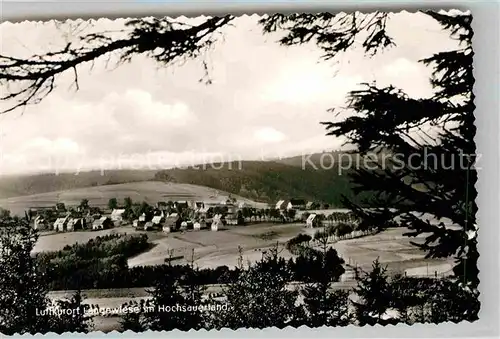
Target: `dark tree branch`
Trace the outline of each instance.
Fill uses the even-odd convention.
[[[59,51],[47,53],[43,55],[35,55],[26,59],[21,59],[8,56],[0,55],[0,85],[18,84],[20,88],[0,97],[1,101],[16,100],[15,104],[0,113],[6,113],[25,106],[38,103],[54,90],[57,76],[69,70],[73,70],[75,88],[79,90],[77,67],[87,62],[92,62],[101,57],[106,55],[110,58],[113,53],[118,57],[117,65],[130,61],[133,56],[143,54],[164,65],[168,65],[179,60],[198,57],[216,41],[214,35],[234,18],[228,15],[223,17],[216,17],[208,19],[202,24],[195,26],[179,23],[167,18],[150,20],[146,19],[130,20],[126,25],[134,28],[126,38],[115,40],[104,33],[96,34],[89,34],[80,38],[81,47],[71,42]]]
[[[384,12],[377,12],[366,14],[356,12],[352,13],[340,13],[336,14],[328,13],[308,14],[310,13],[283,15],[285,14],[275,14],[267,16],[260,20],[264,33],[278,32],[286,32],[285,36],[280,39],[279,43],[287,46],[303,44],[311,42],[315,42],[318,47],[322,49],[324,53],[323,58],[328,60],[334,58],[338,53],[343,52],[355,46],[358,38],[364,52],[372,56],[381,50],[395,45],[392,39],[386,34],[386,22],[391,13]]]

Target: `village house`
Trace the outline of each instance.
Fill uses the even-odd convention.
[[[224,219],[225,219],[227,225],[238,225],[238,222],[237,213],[227,213]]]
[[[72,232],[72,231],[84,229],[85,227],[84,219],[82,218],[70,218],[67,224],[66,229],[68,232]]]
[[[180,226],[180,230],[183,231],[187,230],[188,228],[188,222],[186,221],[182,221]]]
[[[91,225],[95,219],[93,215],[92,215],[89,210],[89,212],[83,217],[84,219],[85,226],[86,225]]]
[[[207,218],[207,216],[209,208],[208,206],[204,206],[196,210],[195,215],[199,218]]]
[[[53,228],[54,230],[59,232],[63,232],[66,230],[68,221],[69,221],[70,214],[68,213],[65,217],[61,217],[56,219],[54,223]]]
[[[275,208],[276,209],[282,211],[292,209],[292,204],[287,200],[280,200],[276,203]]]
[[[182,210],[186,209],[190,207],[190,203],[187,201],[177,201],[174,203],[174,207],[177,209],[181,209]]]
[[[33,223],[33,228],[36,230],[47,230],[49,225],[48,226],[48,222],[40,215],[37,215],[34,220]]]
[[[226,202],[227,213],[230,214],[236,214],[238,210],[238,205],[235,204],[229,201]]]
[[[146,222],[142,222],[137,219],[133,220],[133,227],[138,228],[143,229],[143,227],[145,223]]]
[[[111,227],[113,224],[110,218],[105,216],[103,216],[93,222],[92,226],[92,230],[101,230],[111,228]]]
[[[213,231],[217,231],[223,226],[222,221],[222,216],[221,214],[217,214],[213,217],[211,225],[211,230]]]
[[[150,221],[154,224],[153,225],[159,228],[161,225],[161,224],[165,222],[165,218],[163,213],[162,213],[159,215],[153,216],[152,220]]]
[[[306,208],[307,202],[303,199],[290,199],[290,204],[292,209],[299,210],[305,210]]]
[[[111,220],[115,223],[121,223],[123,220],[123,214],[125,213],[125,209],[113,209],[111,213]]]
[[[154,225],[152,221],[148,221],[150,222],[146,222],[144,225],[144,229],[145,231],[149,231],[154,229]]]
[[[172,213],[166,217],[163,229],[166,232],[171,232],[180,228],[181,222],[181,221],[180,217],[178,213]]]
[[[311,228],[320,227],[322,224],[320,218],[318,218],[316,214],[310,214],[307,219],[306,222],[306,227]]]
[[[202,221],[196,221],[193,225],[193,230],[197,231],[203,229],[201,228],[206,228],[206,223],[203,219]]]

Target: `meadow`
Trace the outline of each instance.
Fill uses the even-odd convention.
[[[116,198],[120,201],[129,196],[133,201],[146,201],[149,205],[154,205],[159,201],[197,200],[204,201],[219,201],[226,200],[230,194],[222,191],[204,186],[156,181],[139,182],[98,186],[60,191],[13,197],[0,200],[0,207],[11,211],[11,215],[18,215],[23,216],[25,211],[30,208],[55,206],[56,203],[61,202],[68,206],[75,206],[79,204],[82,199],[88,199],[90,206],[106,207],[110,198]],[[266,204],[256,202],[233,194],[232,196],[238,199],[238,201],[245,202],[259,208],[264,208]]]
[[[280,255],[287,259],[293,256],[283,246],[290,239],[301,233],[312,235],[319,229],[306,228],[303,223],[283,224],[262,223],[254,225],[242,226],[227,226],[215,232],[208,230],[176,232],[167,234],[160,231],[145,232],[136,230],[130,226],[118,227],[113,229],[97,231],[83,231],[51,234],[40,237],[33,252],[51,251],[58,250],[74,243],[84,243],[94,237],[116,233],[139,234],[147,234],[149,240],[154,246],[149,250],[128,259],[128,267],[158,265],[165,264],[165,259],[174,258],[171,263],[178,264],[184,264],[194,261],[195,265],[201,268],[212,268],[225,265],[231,268],[238,265],[238,260],[241,252],[244,266],[261,258],[262,252],[280,243]],[[331,245],[345,261],[348,268],[343,280],[351,280],[352,268],[357,267],[364,269],[369,269],[373,261],[378,258],[381,263],[385,264],[390,272],[403,274],[423,276],[436,274],[443,275],[450,274],[451,263],[445,260],[427,259],[424,252],[410,244],[410,240],[419,242],[423,238],[411,239],[403,235],[408,230],[404,228],[392,228],[380,233],[359,238],[338,241]]]
[[[155,232],[148,232],[156,246],[150,250],[128,260],[129,267],[144,265],[161,265],[169,255],[169,250],[174,250],[175,255],[185,255],[186,258],[173,261],[180,264],[188,262],[190,254],[194,252],[195,265],[201,268],[213,268],[224,264],[231,268],[237,265],[239,254],[238,248],[241,246],[244,264],[261,259],[261,251],[266,250],[278,242],[282,244],[300,233],[313,235],[317,229],[305,228],[303,224],[260,224],[249,226],[232,226],[216,232],[205,230],[162,235]],[[333,284],[332,289],[350,289],[355,286],[354,275],[354,267],[369,269],[377,257],[391,274],[398,273],[413,276],[432,276],[436,270],[439,276],[450,275],[451,263],[445,260],[426,259],[425,254],[409,243],[410,239],[403,235],[407,230],[403,228],[392,228],[380,233],[360,238],[339,241],[331,245],[337,250],[340,257],[344,258],[346,271],[339,282]],[[148,297],[147,288],[118,288],[116,289],[98,289],[82,291],[86,298],[85,302],[102,307],[117,307],[131,300],[139,300]],[[108,331],[120,329],[119,317],[98,317],[94,319],[96,330]],[[54,299],[68,297],[72,291],[53,291],[48,295]],[[123,227],[118,229],[96,232],[86,232],[97,236],[99,233],[115,231],[138,232],[130,227]],[[207,286],[207,294],[221,291],[219,285]],[[280,256],[287,258],[292,256],[282,245]],[[41,237],[40,239],[53,237],[58,240],[63,234]],[[83,232],[67,233],[76,235]]]

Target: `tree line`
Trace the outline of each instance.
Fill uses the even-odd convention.
[[[120,322],[123,330],[143,331],[148,330],[173,330],[237,328],[295,327],[305,325],[309,327],[388,324],[424,322],[438,323],[448,321],[476,320],[479,307],[477,296],[473,291],[450,280],[444,279],[416,278],[401,276],[389,277],[384,266],[376,260],[370,272],[356,271],[356,285],[352,290],[333,289],[332,284],[339,279],[339,271],[334,269],[335,265],[326,265],[326,256],[323,251],[312,250],[306,255],[315,256],[302,284],[294,285],[293,275],[284,259],[279,256],[278,250],[274,247],[261,260],[242,270],[235,280],[223,285],[219,293],[206,295],[206,286],[190,283],[190,276],[196,276],[200,271],[193,266],[180,280],[169,276],[157,281],[149,293],[151,298],[127,303],[123,307],[135,306],[139,311],[122,315]],[[203,304],[208,307],[200,309]]]
[[[259,261],[244,266],[242,255],[236,268],[232,270],[222,267],[212,270],[199,270],[192,259],[187,265],[173,266],[169,260],[165,265],[154,268],[131,268],[131,276],[137,277],[142,269],[158,274],[143,277],[149,288],[150,298],[138,303],[127,303],[124,307],[137,307],[138,311],[121,315],[122,329],[141,330],[199,329],[252,327],[261,328],[272,326],[344,326],[350,324],[364,324],[431,321],[432,322],[470,320],[477,319],[479,304],[476,291],[452,279],[423,279],[398,276],[390,278],[381,264],[376,260],[370,272],[356,271],[356,287],[352,290],[336,290],[332,288],[345,271],[342,260],[324,238],[312,239],[301,236],[290,243],[301,244],[303,248],[295,259],[287,260],[281,257],[278,244],[264,253]],[[120,251],[130,254],[136,253],[147,242],[145,237],[110,235],[82,244],[67,246],[60,251],[47,253],[39,257],[31,253],[38,237],[37,231],[20,222],[7,232],[5,227],[0,230],[0,330],[3,334],[24,333],[80,331],[87,332],[92,330],[92,316],[84,312],[90,308],[81,292],[76,292],[69,300],[50,301],[48,297],[51,276],[45,265],[55,259],[57,267],[67,260],[76,260],[70,266],[77,270],[82,266],[88,268],[87,263],[80,263],[78,258],[103,257],[108,251],[112,258]],[[124,277],[105,267],[121,266],[112,260],[91,267],[102,275],[94,276],[88,281],[120,281]],[[81,310],[78,316],[42,314],[52,305]],[[221,292],[207,296],[207,283],[220,283]],[[87,288],[81,274],[74,282],[77,291]],[[220,306],[220,312],[212,312],[210,307],[200,310],[199,305]],[[121,267],[125,272],[126,261],[122,261]],[[172,311],[166,313],[167,305]]]

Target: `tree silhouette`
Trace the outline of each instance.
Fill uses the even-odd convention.
[[[53,324],[51,327],[51,331],[60,334],[67,332],[87,333],[94,328],[93,327],[92,316],[87,314],[91,306],[83,303],[83,298],[81,291],[77,291],[67,300],[57,300],[55,303],[58,307],[64,310],[72,310],[72,313],[64,313],[60,315],[51,317],[51,321]]]
[[[354,290],[356,294],[360,299],[358,302],[354,302],[356,313],[356,317],[360,325],[388,324],[394,321],[394,319],[385,319],[384,316],[391,305],[391,292],[390,283],[386,267],[382,267],[378,259],[373,263],[371,272],[363,272],[359,269],[355,270],[357,285]]]
[[[79,205],[80,209],[83,210],[87,210],[89,207],[89,200],[87,199],[82,199]]]
[[[263,258],[245,270],[242,270],[237,280],[223,288],[223,294],[227,299],[223,302],[228,305],[228,309],[216,315],[213,320],[213,327],[218,328],[227,327],[233,329],[244,327],[257,328],[262,328],[274,326],[281,328],[290,325],[302,318],[300,314],[300,308],[296,307],[295,303],[298,295],[297,291],[288,290],[287,286],[291,280],[291,274],[285,260],[278,255],[278,248],[274,247],[268,252],[263,254]]]
[[[61,202],[57,203],[56,204],[56,210],[59,212],[66,212],[67,210],[65,204]]]
[[[302,252],[297,261],[301,261],[301,257],[305,257],[308,264],[308,271],[305,276],[306,283],[302,290],[306,312],[306,321],[307,325],[312,327],[325,326],[346,326],[351,322],[352,318],[349,309],[349,300],[347,291],[331,291],[331,284],[339,280],[340,276],[346,271],[341,265],[345,262],[339,257],[335,249],[328,247],[328,237],[323,237],[316,241],[320,244],[321,250],[310,249]]]
[[[79,89],[78,78],[78,67],[86,62],[92,62],[101,57],[114,53],[117,57],[116,66],[129,61],[136,55],[145,55],[163,65],[168,65],[185,61],[188,58],[194,58],[199,56],[214,44],[217,32],[234,18],[228,15],[223,17],[215,17],[209,18],[199,25],[191,25],[169,18],[149,18],[128,20],[124,31],[127,35],[123,38],[113,38],[111,34],[106,32],[88,34],[80,37],[78,42],[68,42],[65,47],[57,51],[52,51],[42,55],[34,55],[26,59],[21,59],[0,54],[0,85],[15,85],[13,90],[1,95],[0,100],[15,100],[14,104],[2,112],[7,112],[33,104],[37,104],[53,91],[57,85],[56,80],[59,75],[68,72],[73,72],[75,89]]]
[[[118,203],[116,198],[110,198],[108,202],[108,208],[112,210],[116,209],[118,207]]]
[[[122,305],[123,308],[132,309],[132,312],[127,312],[121,315],[120,320],[120,324],[123,331],[130,330],[136,332],[141,332],[146,330],[147,326],[146,322],[144,318],[144,310],[146,302],[143,298],[139,302],[134,300],[127,302]]]
[[[454,256],[457,260],[455,275],[474,286],[478,285],[477,253],[477,239],[469,234],[476,223],[475,215],[477,207],[474,201],[477,194],[474,185],[478,176],[475,168],[474,117],[472,59],[472,41],[471,14],[442,14],[426,10],[427,15],[436,20],[461,46],[454,50],[440,52],[420,61],[434,70],[430,80],[435,92],[433,98],[419,99],[411,98],[401,90],[392,86],[379,88],[371,84],[365,84],[363,89],[350,92],[347,102],[347,109],[356,113],[338,122],[324,122],[328,135],[347,137],[361,155],[387,153],[393,156],[385,165],[377,156],[378,169],[359,168],[353,171],[352,179],[356,186],[356,193],[367,191],[377,192],[370,204],[380,209],[367,211],[345,197],[342,202],[361,218],[360,230],[375,226],[381,229],[393,225],[396,217],[411,230],[408,236],[416,236],[424,233],[429,234],[424,243],[414,244],[427,251],[429,257],[445,257]],[[369,56],[395,44],[385,30],[386,20],[390,17],[390,13],[356,14],[310,14],[272,15],[261,20],[265,32],[284,31],[285,35],[279,42],[284,45],[295,45],[314,42],[323,50],[325,59],[331,59],[347,49],[357,47],[357,41],[362,41],[361,47]],[[445,227],[446,218],[458,228]],[[433,135],[427,132],[429,127],[434,131]],[[424,213],[431,217],[423,218]]]
[[[133,204],[133,202],[131,198],[129,197],[125,197],[124,200],[124,208],[127,209],[131,209]]]
[[[83,311],[87,308],[82,302],[81,294],[77,293],[68,301],[61,300],[54,302],[59,306],[64,308],[79,309],[74,314],[54,317],[45,311],[52,304],[47,296],[48,290],[47,272],[36,256],[30,255],[38,238],[37,232],[31,228],[22,220],[13,220],[8,226],[0,223],[0,333],[5,335],[22,334],[27,333],[31,334],[53,332],[61,333],[67,331],[87,332],[91,327],[91,321]]]
[[[50,328],[48,323],[49,317],[37,314],[45,309],[48,304],[47,294],[48,290],[44,275],[34,259],[30,254],[38,238],[37,233],[26,225],[19,224],[0,228],[0,333],[7,335],[28,333],[47,332]]]

